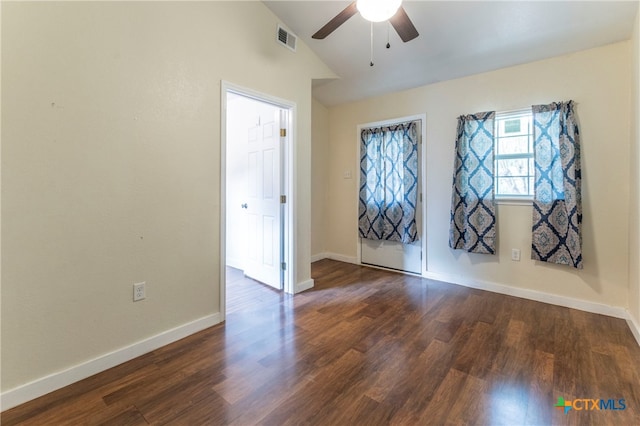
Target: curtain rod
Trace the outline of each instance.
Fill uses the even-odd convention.
[[[403,121],[403,120],[398,121],[394,120],[390,120],[382,122],[372,125],[359,125],[358,128],[362,130],[363,129],[371,129],[387,127],[404,124],[411,123],[419,123],[422,125],[422,118],[417,118],[415,119]]]
[[[508,114],[512,114],[524,112],[531,112],[534,105],[517,109],[502,111],[494,111],[498,114],[503,114],[507,115]],[[566,102],[573,102],[577,106],[577,102],[573,100],[569,101]]]

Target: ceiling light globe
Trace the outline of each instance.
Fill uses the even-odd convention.
[[[398,10],[401,4],[402,0],[356,0],[356,7],[364,19],[373,22],[381,22],[390,19]]]

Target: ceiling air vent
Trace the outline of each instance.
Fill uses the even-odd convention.
[[[277,41],[293,51],[296,51],[296,45],[297,37],[286,30],[279,25],[278,24],[277,31],[277,36],[276,34]]]

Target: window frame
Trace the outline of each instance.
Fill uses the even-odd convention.
[[[530,178],[532,183],[529,188],[529,194],[525,195],[507,194],[500,194],[497,192],[499,187],[498,180],[501,176],[498,173],[498,160],[519,159],[534,160],[533,141],[533,115],[530,107],[522,109],[514,110],[510,111],[496,112],[494,124],[494,171],[493,175],[494,183],[494,199],[499,204],[524,205],[531,205],[533,201],[535,193],[535,161],[532,162],[532,166],[528,174],[522,177]],[[500,135],[499,127],[502,122],[510,119],[521,118],[524,116],[530,117],[531,126],[526,134],[529,139],[527,145],[528,149],[528,153],[519,153],[499,154],[499,141],[505,137]]]

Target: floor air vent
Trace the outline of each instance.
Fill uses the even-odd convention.
[[[297,40],[296,36],[292,34],[280,26],[278,24],[277,31],[277,41],[293,51],[296,51],[296,40]]]

